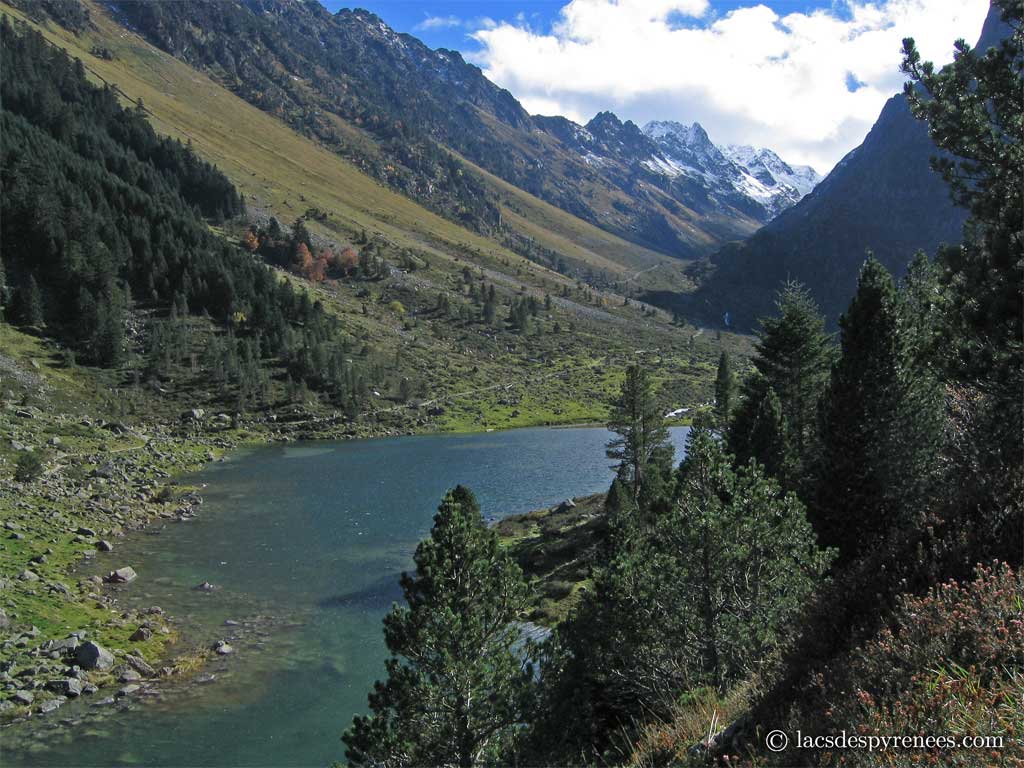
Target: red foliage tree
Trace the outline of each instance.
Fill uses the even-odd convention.
[[[358,265],[359,256],[355,249],[351,246],[347,246],[334,256],[334,268],[341,272],[345,276],[349,275]]]
[[[255,232],[251,229],[246,232],[241,241],[242,246],[247,249],[250,253],[255,252],[258,248],[260,243]]]

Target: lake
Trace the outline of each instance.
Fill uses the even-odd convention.
[[[356,714],[366,712],[366,694],[382,672],[386,655],[380,621],[400,594],[397,575],[410,567],[416,543],[429,532],[436,507],[446,490],[460,483],[475,491],[485,517],[498,518],[555,504],[565,498],[605,491],[613,476],[603,450],[610,434],[602,428],[535,429],[483,434],[424,436],[341,442],[309,442],[239,451],[183,481],[205,485],[199,517],[189,522],[166,522],[117,542],[116,565],[134,565],[140,577],[122,592],[121,602],[134,607],[160,605],[197,647],[228,638],[236,652],[215,660],[190,684],[158,688],[155,695],[99,707],[88,696],[66,705],[54,716],[4,730],[3,764],[51,766],[323,766],[344,759],[340,736]],[[671,429],[677,460],[682,457],[686,428]],[[192,588],[206,580],[217,590],[203,593]]]

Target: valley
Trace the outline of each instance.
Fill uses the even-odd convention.
[[[530,114],[531,99],[490,82],[480,56],[428,45],[371,12],[307,0],[0,0],[0,758],[12,765],[494,765],[871,766],[873,751],[776,746],[768,732],[980,735],[987,748],[927,746],[892,758],[954,766],[1015,765],[1023,759],[1024,634],[1021,313],[1024,24],[1018,4],[993,0],[976,49],[961,42],[944,68],[921,60],[935,43],[903,39],[900,93],[887,100],[870,132],[826,174],[790,161],[814,143],[783,127],[756,142],[715,117],[723,104],[630,100],[615,94],[590,119]],[[566,5],[544,30],[525,20],[429,16],[411,28],[427,37],[502,32],[549,42],[568,60],[611,27],[565,39],[579,18],[596,13],[712,47],[738,23],[776,14],[776,6],[649,11],[601,0]],[[853,42],[913,27],[885,2],[857,24],[826,6],[776,16],[774,45],[839,29]],[[707,69],[747,95],[736,124],[771,119],[769,72],[801,63],[753,48]],[[870,75],[852,65],[835,83],[837,103],[882,104]]]

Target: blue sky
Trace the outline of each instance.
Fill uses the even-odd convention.
[[[549,30],[567,0],[352,0],[321,0],[322,4],[332,12],[345,8],[360,7],[375,13],[394,29],[414,35],[433,48],[449,48],[468,54],[480,50],[481,46],[471,35],[473,19],[489,18],[497,22],[515,23],[522,19],[533,28],[545,32]],[[767,0],[762,3],[782,15],[793,12],[805,12],[821,7],[831,7],[832,3],[810,2],[803,0]],[[734,9],[754,3],[729,0],[726,2],[712,2],[712,11],[718,17]],[[694,23],[707,24],[708,18]]]
[[[610,110],[641,125],[650,120],[673,120],[686,124],[699,121],[715,143],[770,147],[791,163],[808,164],[823,174],[863,140],[887,99],[901,90],[904,78],[899,71],[901,39],[913,35],[924,57],[942,65],[951,59],[953,41],[960,37],[975,43],[988,8],[988,0],[608,0],[359,0],[359,5],[379,15],[392,28],[415,35],[430,46],[457,49],[497,84],[509,90],[532,114],[563,115],[584,124],[599,111]],[[321,0],[332,11],[349,4],[341,0]]]

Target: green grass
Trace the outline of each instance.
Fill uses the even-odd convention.
[[[605,528],[603,509],[604,493],[591,496],[575,499],[576,507],[565,509],[555,507],[507,517],[494,525],[501,543],[516,560],[533,586],[534,598],[530,620],[551,627],[565,618],[586,591],[592,588],[591,571]]]
[[[179,439],[149,420],[160,410],[143,392],[141,410],[147,415],[124,414],[118,389],[120,372],[70,366],[60,360],[53,343],[0,323],[0,361],[3,383],[0,399],[0,520],[17,526],[14,531],[0,528],[0,578],[8,583],[0,593],[0,604],[18,633],[35,627],[39,634],[23,649],[14,644],[0,644],[0,664],[12,664],[15,672],[36,663],[25,652],[50,639],[61,639],[80,629],[118,656],[132,650],[154,663],[177,638],[176,634],[156,631],[148,641],[129,640],[144,618],[121,613],[121,608],[105,600],[103,587],[79,580],[74,571],[86,552],[112,569],[124,565],[113,555],[95,552],[99,538],[117,543],[121,534],[142,525],[153,516],[174,512],[174,495],[154,493],[143,501],[138,496],[140,486],[158,487],[175,474],[200,467],[214,448],[202,439]],[[45,458],[42,477],[18,484],[11,479],[18,455],[14,443],[26,445]],[[128,474],[129,481],[92,478],[92,470],[111,460]],[[27,569],[41,577],[38,582],[20,581],[17,576]],[[157,444],[160,456],[144,449],[143,433]],[[90,674],[90,682],[104,684],[110,675]],[[96,537],[77,534],[81,526],[96,530]],[[21,716],[25,708],[6,711],[4,718]],[[50,695],[40,689],[35,705]],[[108,428],[113,422],[129,430]],[[59,438],[59,445],[50,445],[51,438]],[[42,554],[44,563],[31,562]],[[18,412],[34,414],[29,419]]]
[[[0,324],[0,518],[22,524],[24,539],[0,539],[0,578],[13,579],[34,556],[49,551],[37,585],[16,581],[0,594],[0,604],[20,627],[36,626],[41,634],[30,646],[83,627],[115,651],[128,651],[138,618],[124,619],[68,575],[90,543],[77,540],[73,530],[84,524],[108,536],[174,510],[173,501],[156,494],[167,477],[201,466],[209,452],[276,437],[336,437],[436,431],[467,431],[604,421],[629,362],[650,360],[666,407],[696,406],[710,398],[715,359],[727,347],[739,363],[750,353],[750,339],[673,327],[662,313],[652,316],[612,295],[595,292],[519,256],[493,241],[450,223],[365,177],[358,169],[113,23],[104,8],[89,4],[95,26],[77,38],[58,28],[43,28],[45,36],[85,62],[91,73],[146,104],[157,130],[186,140],[236,182],[250,209],[271,212],[286,224],[313,206],[325,212],[326,221],[309,223],[315,234],[346,244],[363,228],[378,239],[389,265],[412,259],[420,268],[373,281],[351,280],[312,285],[282,272],[280,278],[311,294],[342,322],[344,336],[367,370],[381,371],[369,385],[375,394],[354,422],[333,418],[334,406],[313,397],[293,420],[269,421],[268,414],[293,408],[282,399],[284,371],[274,367],[273,399],[234,428],[187,432],[178,417],[186,408],[232,412],[236,393],[213,384],[204,372],[181,366],[161,378],[159,390],[136,379],[143,366],[137,349],[130,350],[128,366],[115,371],[70,365],[50,340]],[[517,225],[545,246],[626,280],[635,270],[675,268],[671,261],[620,240],[492,178]],[[547,543],[554,521],[535,518],[516,544],[540,581],[535,617],[549,624],[562,618],[589,582],[585,553],[593,544],[598,517],[556,523],[568,545]],[[97,492],[90,475],[102,456],[119,457],[133,482],[154,488],[150,500],[132,503],[122,521],[86,502]],[[39,481],[14,490],[15,441],[46,452],[46,471],[61,482],[61,494]],[[535,318],[526,336],[506,328],[507,302],[522,295],[562,297]],[[463,270],[468,266],[475,288],[494,285],[501,305],[494,323],[463,319],[472,304]],[[192,351],[199,353],[217,327],[197,318]],[[140,649],[152,661],[175,636],[157,634]],[[411,381],[415,395],[405,403],[397,396],[402,377]],[[106,46],[115,54],[112,62],[91,57],[92,45]],[[163,458],[142,449],[141,433],[156,439]],[[0,650],[0,661],[25,662],[19,649]],[[216,231],[227,238],[237,237],[242,225],[236,222]],[[452,310],[445,315],[436,310],[438,295],[448,296]],[[52,581],[68,585],[70,598],[45,587]],[[35,408],[33,420],[15,415],[25,407]],[[23,15],[0,3],[0,10],[20,19]],[[129,430],[107,429],[103,422],[127,425]]]

